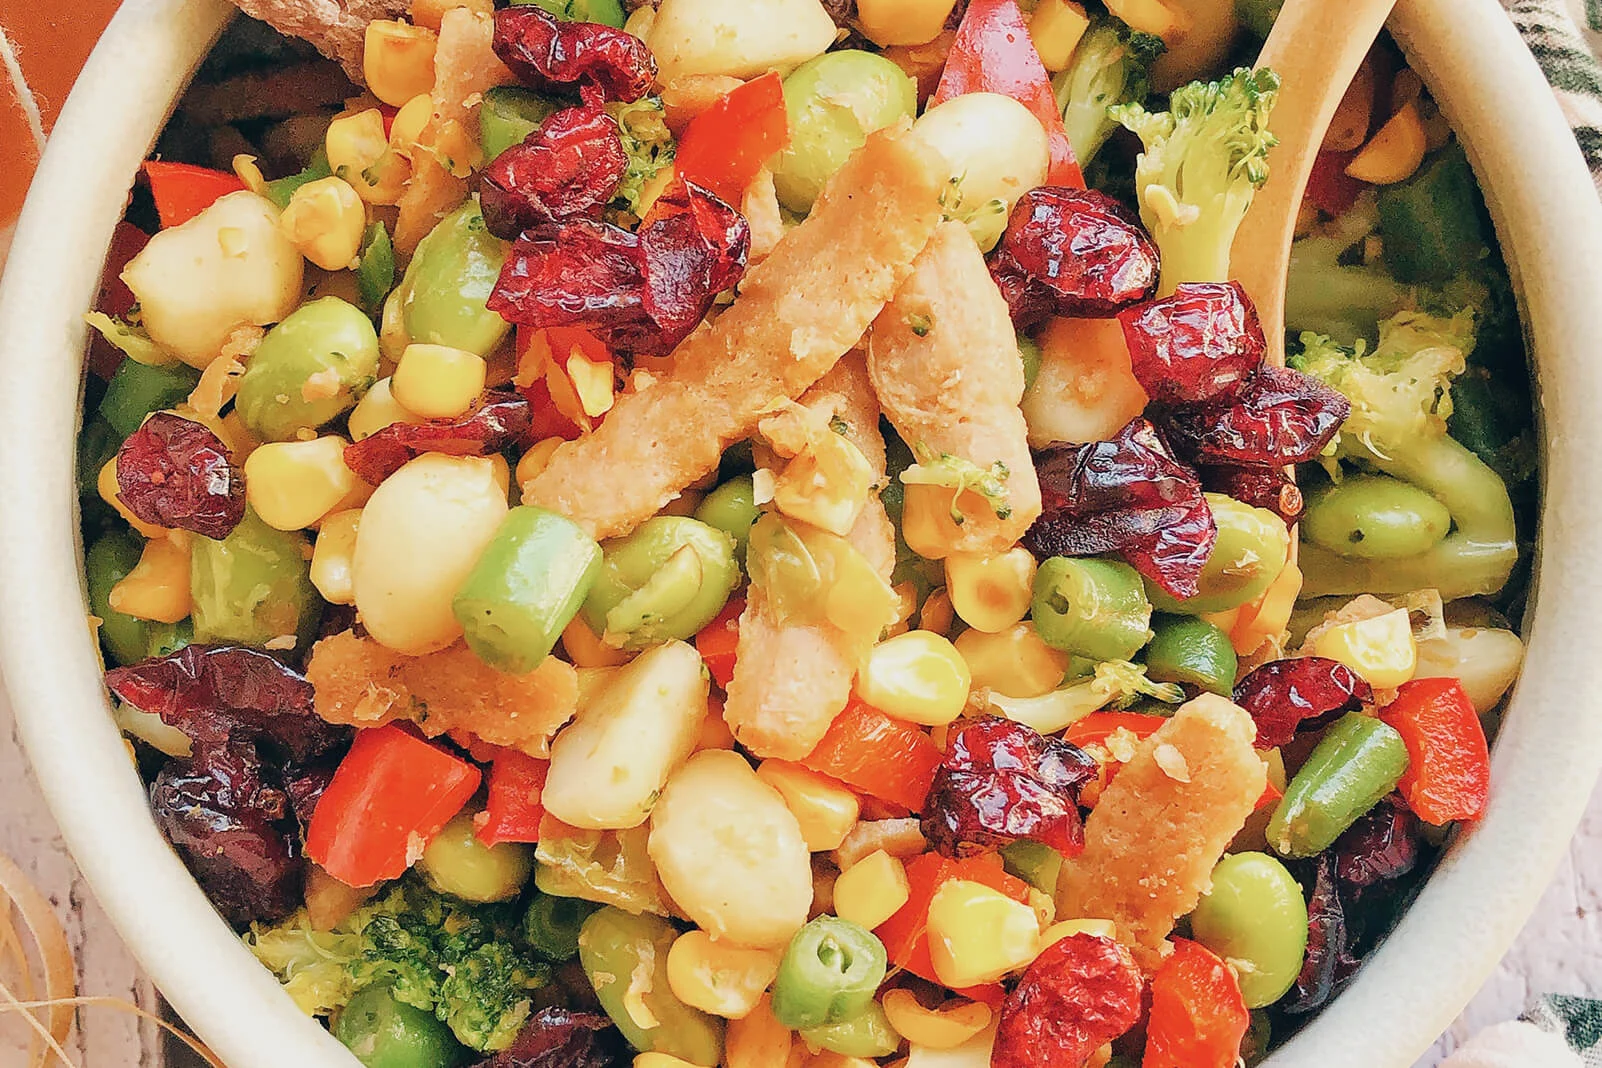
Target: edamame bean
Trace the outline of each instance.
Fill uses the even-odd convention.
[[[498,278],[507,247],[487,231],[476,196],[440,221],[420,242],[402,281],[388,299],[396,301],[405,341],[449,346],[486,356],[496,348],[511,327],[499,314],[488,310],[485,304]]]
[[[810,1030],[853,1020],[866,1012],[888,968],[885,946],[872,932],[850,921],[826,915],[813,919],[794,935],[783,957],[772,990],[772,1006],[775,1017],[792,1030]]]
[[[533,871],[534,857],[532,848],[519,843],[505,842],[489,847],[477,839],[472,814],[462,814],[451,820],[427,845],[419,862],[419,871],[435,890],[471,902],[483,903],[509,900],[520,893]]]
[[[1405,742],[1396,730],[1375,718],[1356,712],[1347,714],[1331,726],[1289,784],[1267,827],[1267,841],[1280,855],[1290,857],[1309,857],[1330,846],[1343,832],[1394,788],[1407,768],[1409,759]]]
[[[1152,583],[1147,583],[1147,593],[1158,611],[1195,615],[1227,611],[1256,599],[1273,583],[1288,561],[1289,537],[1285,523],[1274,513],[1242,503],[1222,494],[1205,493],[1218,528],[1217,541],[1198,581],[1199,594],[1181,601]]]
[[[371,985],[358,992],[338,1015],[332,1028],[335,1037],[349,1049],[366,1068],[452,1068],[467,1062],[467,1050],[456,1041],[449,1028],[432,1014],[397,1000],[386,985]]]
[[[626,18],[619,0],[512,0],[513,5],[535,5],[563,20],[598,23],[621,29]]]
[[[1422,554],[1441,542],[1451,530],[1451,515],[1446,506],[1425,491],[1400,480],[1384,475],[1350,476],[1313,494],[1300,524],[1306,539],[1342,556],[1376,559],[1394,559]]]
[[[452,611],[463,627],[467,644],[486,663],[503,672],[523,674],[533,670],[544,660],[584,601],[601,569],[602,549],[581,527],[559,514],[527,505],[510,511],[452,601]]]
[[[704,1067],[718,1064],[722,1049],[722,1026],[719,1020],[683,1004],[672,992],[667,975],[667,955],[679,932],[667,919],[650,914],[632,915],[610,905],[594,913],[583,923],[578,942],[579,961],[605,1011],[636,1051],[665,1053]]]
[[[690,639],[717,615],[740,579],[740,570],[734,556],[734,539],[728,534],[694,518],[661,515],[646,522],[628,536],[605,543],[602,569],[582,608],[587,624],[610,644],[625,648],[640,648],[673,639]]]
[[[525,940],[544,957],[554,962],[568,961],[578,953],[580,933],[585,920],[599,907],[595,904],[582,899],[538,893],[529,904],[522,927]]]
[[[530,90],[519,87],[499,86],[486,91],[479,113],[480,137],[485,160],[492,160],[512,146],[520,143],[536,130],[558,108],[556,104]]]
[[[327,297],[302,305],[267,333],[250,357],[236,397],[236,407],[247,428],[264,440],[285,441],[294,438],[300,430],[319,428],[353,407],[376,379],[379,358],[378,337],[369,319],[356,307],[336,297]]]
[[[801,215],[809,212],[824,184],[865,141],[868,134],[901,120],[915,117],[917,110],[917,83],[891,61],[871,52],[849,49],[824,54],[801,65],[783,81],[783,90],[790,126],[790,144],[774,165],[774,183],[781,205]]]
[[[247,507],[243,520],[224,540],[194,537],[191,561],[192,618],[196,640],[266,647],[269,642],[308,638],[315,626],[322,604],[309,579],[310,546],[301,534],[273,529]]]
[[[1213,624],[1197,617],[1157,614],[1152,621],[1153,637],[1146,651],[1147,676],[1154,681],[1186,684],[1227,697],[1231,696],[1238,668],[1238,657],[1228,634]]]
[[[194,631],[188,620],[173,624],[147,621],[115,611],[109,604],[110,590],[139,562],[142,551],[142,541],[131,532],[115,531],[102,536],[88,548],[85,558],[85,577],[91,611],[101,621],[98,630],[102,645],[114,661],[123,664],[132,664],[150,657],[167,655],[189,644]]]
[[[754,486],[752,476],[741,475],[722,483],[709,493],[695,509],[694,518],[727,534],[734,539],[736,558],[744,563],[751,528],[759,517],[760,513],[754,501]]]
[[[1273,1004],[1292,987],[1302,967],[1308,932],[1308,913],[1299,885],[1278,860],[1264,853],[1248,852],[1226,856],[1213,868],[1210,891],[1204,894],[1190,918],[1192,938],[1231,963],[1239,977],[1242,994],[1249,1009]]]
[[[1040,637],[1049,647],[1097,661],[1130,659],[1150,638],[1151,607],[1138,573],[1127,564],[1112,560],[1051,557],[1040,565],[1035,576],[1031,614]]]
[[[891,1026],[879,1001],[870,1000],[861,1012],[840,1022],[803,1030],[800,1036],[809,1047],[825,1050],[848,1058],[879,1058],[895,1053],[900,1046],[901,1038]]]
[[[192,367],[179,363],[153,367],[129,358],[122,362],[108,384],[98,407],[99,413],[122,438],[136,431],[147,416],[156,411],[174,407],[186,400],[199,380],[201,374]]]

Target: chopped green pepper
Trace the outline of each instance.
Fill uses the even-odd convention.
[[[1157,614],[1152,621],[1153,637],[1146,651],[1147,676],[1156,681],[1186,684],[1227,697],[1231,696],[1238,668],[1238,659],[1228,634],[1212,623],[1197,617]]]
[[[124,360],[109,382],[98,408],[99,413],[121,437],[126,437],[138,429],[148,415],[156,411],[171,408],[185,401],[199,381],[200,373],[185,364],[149,365],[129,358]]]

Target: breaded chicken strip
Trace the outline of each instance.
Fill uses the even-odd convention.
[[[964,521],[950,531],[952,551],[998,553],[1012,547],[1041,512],[1041,500],[1020,403],[1024,388],[1023,367],[1007,306],[992,279],[979,248],[961,223],[942,224],[914,266],[914,272],[875,322],[869,341],[868,369],[880,406],[923,467],[947,466],[954,479],[966,471],[999,479],[999,491],[988,500],[975,493],[964,493],[955,501]]]
[[[725,446],[749,436],[762,416],[804,393],[850,349],[911,271],[913,261],[939,223],[940,167],[931,160],[930,150],[902,130],[875,133],[830,182],[806,221],[782,238],[767,259],[749,272],[736,302],[711,325],[696,332],[675,350],[672,373],[643,392],[622,396],[596,432],[558,447],[545,470],[525,486],[525,502],[561,512],[601,538],[625,534],[671,501],[686,486],[715,469]]]
[[[761,588],[752,584],[740,623],[738,656],[724,711],[726,722],[737,739],[757,756],[796,760],[811,752],[848,700],[861,649],[859,641],[828,622],[808,623],[778,620]],[[879,430],[879,414],[860,355],[854,353],[844,358],[800,400],[801,405],[836,423],[867,460],[879,485],[885,476],[885,446]],[[870,495],[847,538],[887,582],[895,564],[894,531],[876,492]]]
[[[1173,718],[1138,746],[1135,754],[1102,793],[1085,825],[1085,852],[1064,864],[1057,888],[1058,917],[1110,919],[1117,924],[1119,936],[1147,972],[1157,967],[1175,919],[1191,912],[1210,883],[1210,873],[1261,797],[1267,781],[1264,762],[1253,746],[1256,726],[1246,712],[1223,697],[1205,694],[1179,708]]]

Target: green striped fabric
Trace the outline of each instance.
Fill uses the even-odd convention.
[[[1561,0],[1502,0],[1509,14],[1552,86],[1559,103],[1572,128],[1598,188],[1602,192],[1602,67],[1588,40]],[[1588,28],[1602,32],[1602,0],[1583,0],[1583,14]]]

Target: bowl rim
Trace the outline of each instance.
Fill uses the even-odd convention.
[[[94,298],[103,256],[135,172],[190,74],[233,13],[225,0],[127,0],[108,28],[63,108],[20,219],[0,292],[0,469],[0,501],[30,502],[25,521],[0,524],[0,662],[25,748],[64,837],[114,925],[179,1014],[233,1068],[355,1064],[347,1050],[293,1004],[218,915],[152,823],[143,788],[108,712],[92,635],[76,610],[38,612],[37,605],[84,606],[73,465],[81,392],[82,313]],[[1484,821],[1457,840],[1393,934],[1342,996],[1266,1062],[1274,1068],[1406,1067],[1436,1039],[1487,976],[1530,914],[1580,819],[1602,760],[1602,700],[1571,692],[1564,679],[1584,676],[1589,608],[1602,598],[1602,568],[1584,566],[1602,510],[1585,491],[1602,446],[1602,360],[1586,323],[1602,281],[1593,251],[1602,245],[1602,206],[1545,80],[1495,0],[1401,0],[1390,27],[1441,98],[1481,176],[1531,328],[1544,440],[1550,447],[1543,470],[1544,504],[1536,573],[1549,564],[1564,578],[1538,590],[1525,621],[1531,651],[1493,754],[1493,799]],[[1527,180],[1532,159],[1541,165],[1540,181]]]

